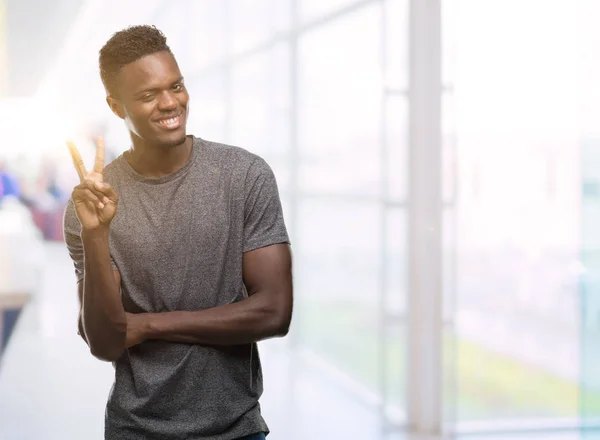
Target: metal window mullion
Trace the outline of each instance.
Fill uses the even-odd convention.
[[[388,137],[388,102],[390,98],[386,84],[382,84],[380,100],[380,119],[379,128],[380,154],[381,194],[379,202],[380,210],[380,265],[378,311],[378,369],[380,402],[378,406],[379,418],[381,422],[382,437],[402,427],[397,425],[395,420],[391,420],[388,411],[390,403],[390,373],[395,374],[388,370],[390,338],[390,329],[400,321],[405,321],[405,316],[401,318],[391,315],[387,309],[390,293],[387,287],[387,280],[390,272],[401,268],[389,268],[389,262],[387,244],[389,240],[388,233],[388,218],[394,207],[389,201],[389,170],[388,166],[390,148],[399,148],[399,145],[390,145]],[[384,78],[388,67],[387,50],[389,42],[387,36],[386,17],[387,7],[386,2],[382,1],[380,5],[381,10],[380,19],[380,60],[381,78]],[[402,121],[393,121],[399,125]],[[401,173],[406,170],[395,170]],[[406,203],[399,203],[404,207]]]
[[[390,421],[387,415],[386,409],[389,402],[389,374],[387,366],[389,355],[388,351],[390,322],[387,318],[387,279],[389,271],[387,250],[388,234],[387,227],[389,206],[383,201],[389,199],[388,190],[389,175],[387,166],[389,154],[389,144],[387,134],[388,130],[387,123],[387,96],[385,92],[385,84],[380,97],[379,131],[380,155],[381,190],[380,215],[380,237],[379,286],[378,309],[378,362],[379,394],[381,399],[379,407],[379,416],[382,423],[382,435],[389,429]],[[386,10],[384,1],[380,6],[381,10],[380,19],[380,62],[381,78],[383,78],[387,67],[387,58],[386,54],[387,42],[385,14]]]
[[[299,203],[298,190],[299,162],[298,119],[299,112],[298,91],[298,41],[297,34],[293,33],[293,35],[289,40],[288,72],[289,76],[289,118],[290,122],[289,131],[289,158],[288,163],[289,171],[288,198],[289,202],[286,223],[290,232],[290,241],[293,248],[298,241],[300,236],[298,229],[298,207]],[[296,305],[291,331],[286,339],[286,346],[290,360],[289,367],[287,371],[287,384],[286,403],[288,408],[296,408],[296,393],[302,368],[301,363],[300,336],[297,329],[302,327],[302,313]],[[297,27],[298,20],[298,0],[290,0],[290,24],[293,30]],[[293,411],[286,411],[284,416],[287,426],[293,426],[296,422]]]
[[[409,254],[408,379],[407,412],[409,429],[418,434],[441,435],[442,421],[442,238],[441,151],[441,0],[410,0],[409,41],[409,193],[408,232]]]
[[[298,240],[299,235],[298,230],[299,176],[300,157],[299,148],[298,129],[299,121],[298,78],[299,74],[298,51],[298,35],[294,32],[293,35],[289,40],[289,67],[288,71],[289,77],[289,101],[289,119],[290,123],[289,132],[289,155],[288,159],[289,175],[288,194],[289,192],[289,210],[287,214],[286,222],[291,232],[291,237],[292,247]],[[294,29],[298,26],[299,17],[298,19],[299,0],[290,0],[291,28]],[[292,348],[298,348],[298,336],[295,332],[291,332],[289,338],[289,343]]]

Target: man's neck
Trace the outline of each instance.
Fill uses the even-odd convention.
[[[183,166],[189,159],[191,152],[193,141],[192,136],[187,136],[185,141],[181,144],[173,147],[167,147],[156,145],[151,145],[139,140],[134,140],[132,148],[123,155],[134,170],[139,174],[146,177],[154,178],[158,178],[175,172]]]

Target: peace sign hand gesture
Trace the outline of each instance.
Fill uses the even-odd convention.
[[[74,144],[70,141],[67,142],[74,164],[79,176],[81,183],[75,187],[72,193],[72,198],[78,218],[84,231],[93,231],[109,227],[110,223],[115,216],[118,200],[118,195],[109,184],[105,183],[103,179],[104,161],[104,143],[102,138],[98,138],[94,169],[88,173],[78,150]]]

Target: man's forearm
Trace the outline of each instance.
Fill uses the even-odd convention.
[[[127,322],[120,295],[120,288],[115,281],[111,265],[108,244],[108,229],[97,232],[82,232],[82,238],[84,249],[84,258],[85,272],[82,305],[82,325],[85,333],[85,337],[93,354],[97,357],[109,361],[116,360],[124,350]]]
[[[287,334],[291,316],[291,304],[287,307],[273,302],[266,293],[258,292],[248,298],[239,302],[199,311],[179,311],[154,314],[147,314],[146,339],[159,339],[175,342],[210,345],[233,345],[250,343],[274,337],[283,336]]]

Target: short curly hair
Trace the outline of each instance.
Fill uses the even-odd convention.
[[[164,34],[154,26],[146,25],[136,25],[124,29],[115,33],[106,43],[101,49],[99,53],[99,66],[101,79],[108,95],[114,95],[116,91],[116,78],[121,69],[126,65],[131,63],[147,55],[164,51],[172,52],[167,44],[167,40]]]

